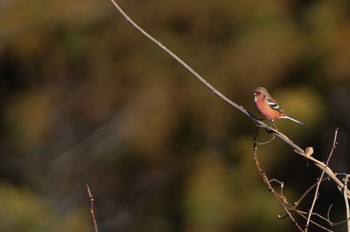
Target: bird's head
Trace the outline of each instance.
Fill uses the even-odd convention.
[[[258,87],[254,92],[254,100],[255,102],[265,98],[268,94],[267,90],[263,87]]]

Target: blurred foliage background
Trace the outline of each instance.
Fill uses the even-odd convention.
[[[252,160],[252,141],[255,130],[254,123],[216,97],[182,67],[142,36],[125,21],[109,1],[23,0],[1,0],[0,5],[0,191],[0,231],[92,231],[88,197],[85,184],[89,184],[95,198],[96,217],[101,231],[184,231],[188,232],[231,231],[294,231],[293,225],[288,219],[276,219],[283,211],[264,185]],[[315,158],[325,160],[330,151],[335,127],[340,126],[339,143],[330,165],[338,173],[349,172],[350,155],[350,3],[344,0],[318,1],[269,0],[263,3],[256,0],[241,1],[151,0],[120,0],[121,6],[137,23],[176,53],[225,95],[256,115],[252,93],[258,85],[266,87],[289,115],[309,125],[308,130],[288,121],[277,121],[278,128],[303,147],[315,146]],[[284,192],[292,204],[307,188],[317,181],[320,171],[295,154],[287,145],[277,139],[270,144],[259,147],[259,159],[268,176],[285,182]],[[322,187],[315,211],[324,215],[332,203],[331,219],[335,221],[346,219],[341,195],[332,182],[325,182]],[[271,137],[261,130],[259,139],[266,140]],[[307,211],[311,201],[307,198],[302,206]],[[345,226],[338,226],[335,231],[343,231]]]

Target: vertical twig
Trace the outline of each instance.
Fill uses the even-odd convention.
[[[332,155],[336,147],[337,143],[337,137],[339,129],[340,128],[336,128],[333,143],[332,148],[326,162],[320,177],[319,178],[315,192],[315,193],[312,204],[310,209],[305,227],[305,232],[309,231],[308,230],[309,225],[314,207],[319,193],[319,188],[326,170],[327,168]],[[345,193],[348,191],[344,191]]]
[[[95,220],[94,209],[94,198],[91,192],[88,184],[86,184],[87,191],[90,199],[90,205],[89,210],[93,224],[94,228],[94,232],[98,232],[98,228],[96,218]]]
[[[345,203],[346,211],[347,230],[349,232],[350,232],[350,214],[349,203],[347,195],[347,184],[349,180],[349,177],[350,175],[348,174],[347,173],[344,179],[344,183],[343,194]]]

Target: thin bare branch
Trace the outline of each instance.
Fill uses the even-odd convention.
[[[94,198],[91,192],[88,184],[86,184],[87,191],[90,199],[90,206],[89,210],[91,217],[94,228],[94,232],[98,232],[98,227],[94,212]]]
[[[332,222],[332,220],[330,218],[330,213],[331,209],[333,206],[334,205],[330,205],[329,209],[327,211],[327,220],[326,220],[330,225],[331,226],[335,226],[343,224],[347,222],[347,220],[345,220],[338,222]]]
[[[350,175],[347,174],[344,179],[344,186],[345,186],[343,191],[344,199],[346,210],[347,231],[350,232],[350,219],[349,221],[350,215],[349,203],[346,192],[345,190],[347,189],[347,184],[349,180],[349,177]]]
[[[255,121],[259,121],[260,120],[256,118],[241,106],[232,101],[225,96],[221,93],[209,83],[200,75],[194,70],[185,62],[169,49],[160,42],[162,41],[157,40],[149,34],[133,21],[114,0],[110,0],[113,4],[123,16],[126,20],[129,23],[137,30],[168,54],[179,63],[193,75],[208,88],[212,91],[212,93],[216,95],[222,99],[227,103],[235,108],[240,111],[248,117]],[[267,126],[266,124],[263,126]]]
[[[303,200],[311,191],[311,190],[317,186],[318,182],[317,180],[317,182],[308,188],[304,193],[298,200],[297,202],[296,200],[294,207],[297,208],[298,206]],[[329,180],[329,177],[326,177],[321,180],[322,181]]]
[[[307,220],[305,227],[305,232],[309,231],[308,230],[309,225],[314,207],[317,199],[318,198],[320,183],[321,185],[322,180],[327,168],[332,155],[336,147],[337,143],[337,137],[339,129],[338,127],[335,131],[335,133],[332,148],[330,153],[328,157],[325,165],[318,182],[317,181],[317,186],[315,192],[315,193],[312,204],[310,208]],[[346,196],[346,191],[344,191],[345,193]],[[345,188],[345,185],[344,186]]]
[[[310,223],[324,230],[329,232],[333,232],[334,231],[327,228],[312,220],[310,220]],[[306,220],[307,218],[308,217],[304,215],[308,215],[308,213],[304,211],[298,210],[294,209],[296,210],[294,210],[290,212],[295,212],[300,216]],[[315,216],[316,216],[330,224],[328,220],[326,218],[319,214],[315,213],[312,214]]]

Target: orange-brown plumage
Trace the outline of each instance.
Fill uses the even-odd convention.
[[[258,111],[264,118],[268,120],[273,121],[277,119],[288,119],[304,126],[307,127],[306,125],[297,120],[286,115],[284,112],[279,106],[276,101],[272,98],[268,91],[263,87],[259,87],[255,90],[254,95],[254,100]]]

